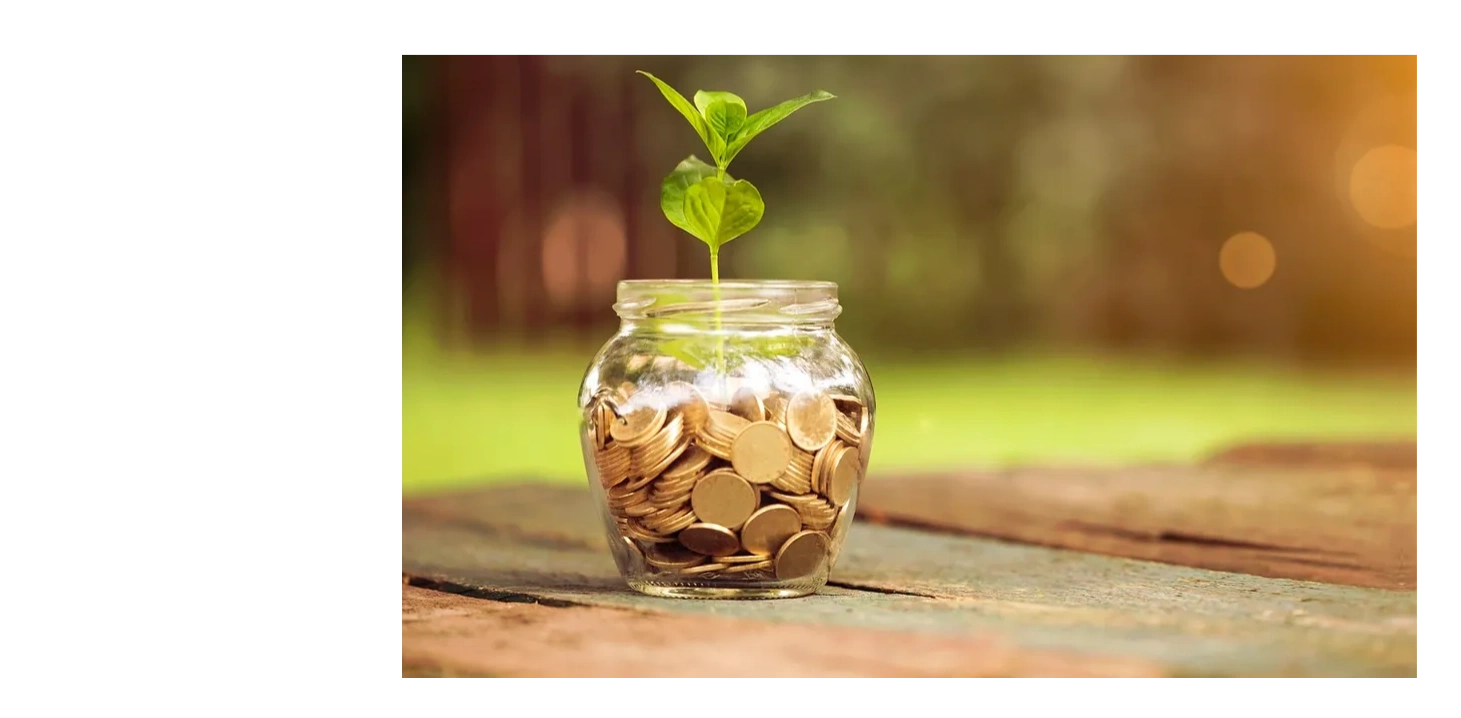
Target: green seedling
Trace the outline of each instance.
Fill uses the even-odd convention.
[[[712,284],[718,283],[718,256],[721,245],[752,230],[764,216],[765,206],[759,191],[748,180],[732,178],[727,171],[730,164],[752,139],[808,104],[835,98],[831,93],[818,90],[748,115],[745,101],[733,93],[718,91],[696,91],[693,105],[672,87],[647,72],[639,71],[655,84],[666,99],[690,124],[707,148],[714,165],[707,164],[692,154],[683,161],[664,179],[661,189],[661,209],[670,222],[705,243],[709,247]]]
[[[808,104],[835,98],[821,89],[748,115],[745,101],[735,94],[721,91],[696,91],[693,104],[676,90],[648,72],[638,71],[654,83],[665,98],[689,123],[703,142],[715,165],[708,164],[692,154],[680,163],[664,180],[661,187],[661,209],[671,223],[705,243],[709,248],[712,286],[717,300],[714,316],[718,336],[721,326],[718,259],[720,247],[756,227],[764,216],[765,206],[758,189],[747,180],[732,178],[727,171],[730,164],[752,139]],[[724,371],[724,342],[722,337],[717,340],[717,365]]]

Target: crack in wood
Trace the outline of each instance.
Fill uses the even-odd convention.
[[[1299,547],[1209,537],[1167,530],[1149,533],[1075,520],[1065,520],[1053,525],[1058,528],[1149,544],[1166,543],[1254,551],[1270,554],[1287,562],[1318,567],[1358,570],[1367,569],[1363,563],[1347,559],[1349,554]],[[930,533],[954,536],[972,536],[1014,544],[1037,545],[1074,550],[1057,541],[1043,541],[1033,538],[1018,538],[995,532],[964,527],[954,528],[937,523],[903,516],[879,513],[874,516],[856,518],[880,525],[914,529]],[[1156,559],[1136,557],[1140,560],[1160,560]]]
[[[1069,518],[1056,524],[1057,528],[1073,528],[1086,532],[1104,534],[1137,541],[1181,543],[1219,548],[1247,549],[1288,554],[1318,554],[1343,555],[1316,548],[1310,548],[1205,536],[1166,529],[1155,532],[1146,532],[1093,523]]]
[[[946,597],[933,594],[893,588],[836,580],[829,580],[826,585],[854,591],[859,591],[891,595],[900,595],[933,599],[942,599]]]
[[[453,582],[403,574],[404,581],[407,585],[440,592],[507,603],[515,603],[534,604],[552,608],[565,608],[586,606],[586,604],[558,599],[545,598],[522,593],[487,589],[475,587]]]

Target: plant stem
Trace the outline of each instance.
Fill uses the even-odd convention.
[[[718,245],[711,248],[710,252],[713,299],[715,303],[714,314],[715,319],[716,341],[717,371],[723,382],[725,378],[726,369],[724,355],[724,339],[721,314],[718,265]],[[727,175],[726,168],[717,157],[717,178],[724,182]]]
[[[719,373],[723,378],[725,373],[724,356],[724,337],[722,333],[718,264],[718,247],[711,249],[710,255],[713,298],[715,305],[714,311],[717,349],[717,368]]]

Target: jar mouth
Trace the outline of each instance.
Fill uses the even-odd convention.
[[[828,281],[771,279],[757,280],[724,280],[714,284],[708,279],[664,279],[660,280],[625,280],[618,283],[615,311],[622,319],[680,321],[694,324],[714,315],[723,323],[774,325],[829,325],[841,312],[836,283]]]
[[[768,289],[818,289],[836,291],[837,286],[836,282],[817,280],[766,279],[732,279],[719,281],[718,286],[723,290],[728,288],[745,289],[763,288]],[[708,289],[716,285],[709,279],[647,279],[623,280],[618,283],[618,287],[621,292],[627,289],[650,289],[658,287],[695,287],[702,286]]]

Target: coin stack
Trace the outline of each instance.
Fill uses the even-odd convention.
[[[784,581],[806,579],[829,565],[849,520],[851,499],[865,472],[870,415],[858,397],[814,391],[763,394],[744,386],[723,402],[711,402],[692,383],[674,382],[658,387],[624,385],[599,391],[587,407],[587,430],[598,478],[621,537],[656,573],[692,577],[723,577]]]

